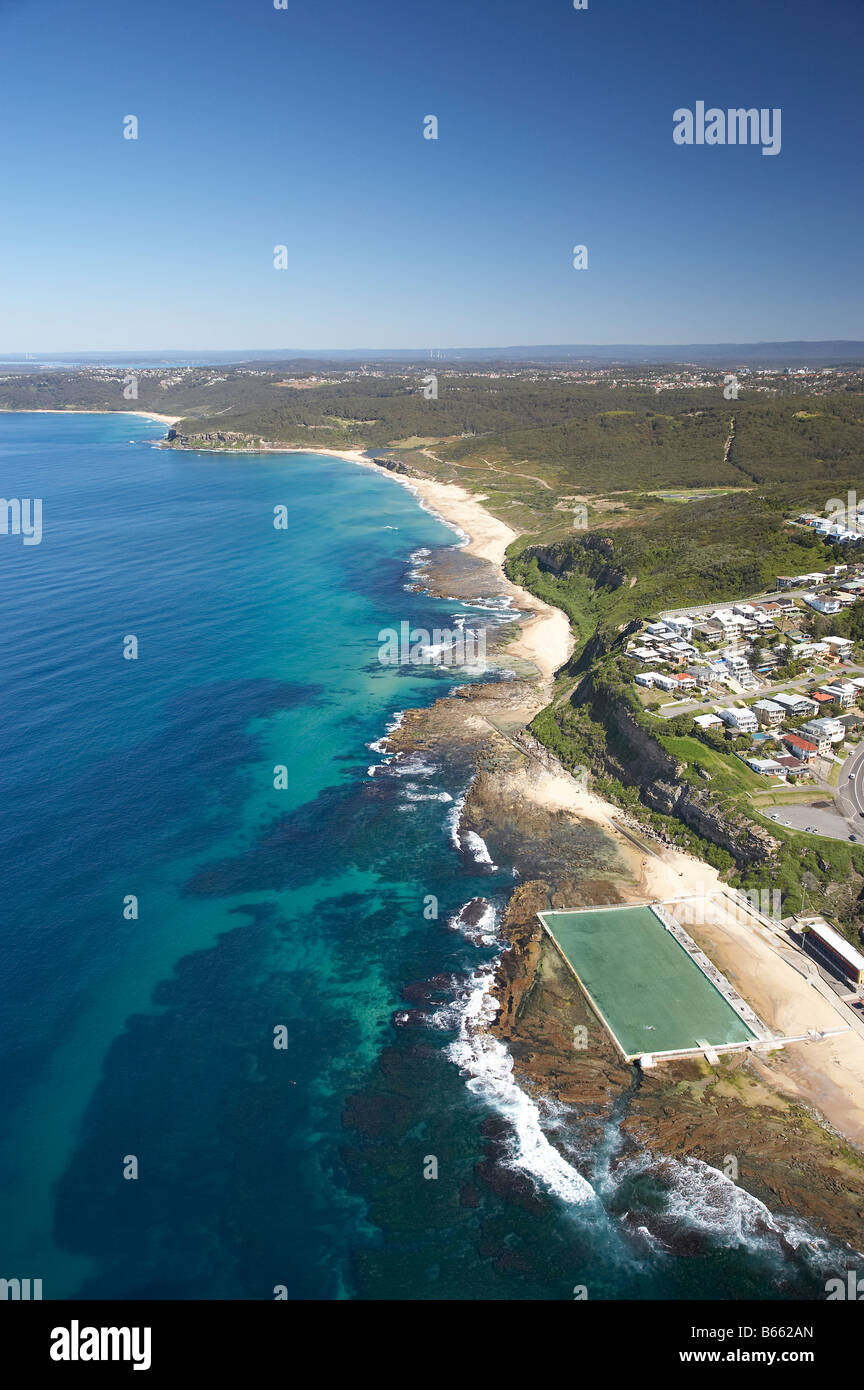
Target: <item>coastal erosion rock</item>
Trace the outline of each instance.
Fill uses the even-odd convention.
[[[599,1019],[594,1014],[575,979],[542,928],[536,914],[551,905],[549,885],[539,880],[520,884],[511,898],[499,929],[509,945],[499,959],[493,992],[502,1007],[491,1029],[506,1044],[513,1057],[517,1079],[528,1092],[568,1104],[579,1121],[580,1141],[589,1144],[598,1139],[622,1093],[633,1084],[633,1069],[621,1061]]]
[[[611,702],[606,709],[606,719],[620,745],[624,744],[625,756],[616,760],[615,774],[628,782],[634,782],[633,771],[637,771],[641,798],[650,808],[663,814],[675,816],[706,840],[726,850],[740,868],[767,863],[780,848],[780,841],[766,830],[739,813],[731,813],[715,800],[708,789],[695,787],[683,778],[684,766],[675,759],[634,720],[628,707],[622,702]]]

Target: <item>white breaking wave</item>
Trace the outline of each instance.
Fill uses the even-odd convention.
[[[472,854],[476,863],[488,866],[493,869],[498,868],[492,860],[485,842],[479,835],[472,831],[466,830],[462,838],[464,847],[468,849]]]
[[[447,820],[450,842],[457,851],[470,853],[478,865],[483,865],[496,869],[484,840],[477,834],[470,830],[460,831],[461,818],[469,789],[466,789],[456,800]]]
[[[405,718],[405,711],[397,711],[385,727],[385,733],[377,740],[367,745],[370,751],[381,752],[385,752],[387,743],[390,735],[400,728]]]
[[[427,758],[419,752],[413,752],[406,755],[399,755],[389,770],[392,775],[402,777],[428,777],[440,771],[440,766]]]
[[[697,1158],[688,1156],[680,1160],[664,1156],[660,1161],[660,1177],[670,1176],[671,1181],[667,1190],[664,1214],[689,1227],[710,1236],[716,1244],[730,1248],[762,1246],[774,1247],[779,1239],[797,1250],[803,1246],[815,1251],[829,1251],[829,1243],[786,1216],[774,1216],[763,1203],[719,1170]],[[628,1174],[656,1168],[657,1160],[647,1151],[623,1165]]]
[[[448,815],[447,822],[450,840],[454,848],[458,851],[463,847],[459,831],[461,817],[467,797],[467,789],[455,801],[452,809]]]
[[[494,904],[486,903],[476,922],[472,923],[467,920],[465,915],[475,902],[484,901],[480,899],[472,899],[461,907],[459,911],[448,919],[447,925],[450,929],[458,931],[469,941],[478,946],[488,947],[501,944],[496,932],[497,922],[497,913]]]
[[[500,1004],[490,993],[494,977],[492,967],[475,973],[467,982],[467,991],[459,1010],[459,1038],[447,1048],[448,1055],[469,1078],[466,1084],[472,1093],[483,1098],[512,1125],[514,1131],[509,1165],[529,1174],[536,1183],[566,1202],[580,1206],[597,1199],[593,1188],[561,1155],[549,1142],[541,1128],[537,1106],[519,1087],[513,1079],[513,1061],[503,1044],[485,1030],[499,1012]]]

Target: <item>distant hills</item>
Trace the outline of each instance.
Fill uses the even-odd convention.
[[[775,368],[864,364],[864,340],[795,340],[749,343],[515,345],[506,347],[386,349],[307,349],[144,352],[14,354],[0,355],[0,369],[21,371],[106,366],[170,367],[188,364],[204,366],[254,364],[261,367],[300,362],[415,363],[434,361],[451,365],[529,364],[587,366],[688,364],[712,366],[742,366]]]

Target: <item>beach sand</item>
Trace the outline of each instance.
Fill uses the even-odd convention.
[[[100,409],[89,410],[74,408],[40,408],[29,410],[10,410],[0,406],[0,413],[53,414],[59,415],[86,414],[135,415],[172,426],[176,424],[182,417],[171,416],[151,411],[119,409],[115,411]]]

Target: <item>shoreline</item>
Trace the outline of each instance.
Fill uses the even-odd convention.
[[[483,509],[483,495],[473,495],[460,485],[395,474],[356,451],[306,450],[336,456],[374,468],[412,491],[426,508],[467,537],[464,550],[492,564],[502,589],[528,617],[519,623],[520,633],[504,650],[532,661],[540,674],[534,702],[520,711],[524,728],[550,698],[555,672],[567,661],[574,645],[567,615],[510,582],[502,570],[506,549],[518,533]],[[679,849],[649,845],[642,850],[622,831],[626,821],[618,807],[580,785],[550,754],[542,768],[500,775],[499,788],[555,816],[569,816],[602,829],[626,866],[630,884],[617,881],[623,901],[666,901],[679,897],[718,901],[726,887],[717,868]],[[802,1032],[815,1025],[826,1029],[841,1022],[837,1013],[769,946],[757,924],[743,926],[740,913],[720,909],[711,923],[688,928],[745,997],[779,1033]],[[826,1136],[837,1133],[860,1154],[864,1146],[864,1038],[848,1034],[830,1044],[793,1044],[775,1055],[753,1058],[755,1073],[766,1088],[808,1109]]]
[[[0,407],[0,413],[11,414],[99,415],[120,416],[134,415],[172,426],[179,422],[183,417],[170,416],[149,410],[113,410],[74,408],[36,408],[23,410]]]
[[[531,663],[539,675],[532,698],[517,712],[523,728],[549,701],[556,671],[569,659],[575,641],[566,614],[508,580],[503,568],[506,551],[518,533],[483,507],[484,494],[473,494],[459,484],[397,473],[367,455],[366,450],[295,446],[242,450],[251,453],[315,454],[354,463],[373,470],[410,491],[423,507],[456,533],[466,553],[493,566],[498,591],[511,599],[519,631],[504,650]],[[519,794],[546,812],[567,816],[601,828],[626,864],[632,887],[621,884],[625,899],[664,900],[717,893],[724,887],[718,870],[691,855],[668,846],[640,850],[623,832],[620,808],[580,786],[555,759],[538,776],[536,769],[517,778]],[[856,1146],[864,1148],[864,1082],[856,1085],[858,1053],[864,1050],[864,1039],[849,1039],[835,1046],[831,1061],[809,1054],[801,1043],[786,1053],[787,1064],[761,1062],[762,1077],[784,1094],[808,1105]],[[763,1012],[772,1012],[763,991],[767,980],[776,985],[790,968],[762,949],[758,963],[752,955],[754,944],[734,921],[718,934],[716,923],[709,946],[719,955],[718,964],[738,980],[743,997],[762,1000]],[[60,409],[10,413],[95,414],[132,414],[171,426],[179,419],[150,411],[68,411]],[[786,990],[809,1011],[809,1002],[789,976]],[[822,1025],[828,1023],[824,1001],[819,1001]],[[804,1027],[805,1019],[799,1015],[795,1026]]]

